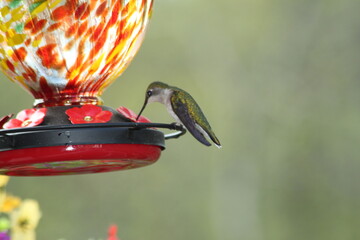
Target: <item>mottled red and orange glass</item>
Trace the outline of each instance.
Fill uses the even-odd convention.
[[[0,69],[13,81],[18,83],[35,97],[35,107],[87,104],[101,104],[100,96],[106,87],[110,85],[126,68],[140,47],[151,12],[153,0],[13,0],[0,1]]]

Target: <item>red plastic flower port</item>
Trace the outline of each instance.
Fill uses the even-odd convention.
[[[41,108],[37,109],[27,109],[23,110],[17,114],[16,118],[10,120],[6,123],[3,126],[4,129],[18,128],[25,127],[33,127],[38,125],[42,123],[44,118],[46,114],[47,109],[45,108]]]
[[[0,121],[0,129],[2,129],[4,125],[13,115],[14,114],[10,114],[8,115],[7,115],[1,118]]]
[[[116,110],[120,113],[127,118],[133,122],[136,122],[150,123],[151,121],[147,118],[143,116],[140,116],[138,120],[136,121],[137,115],[131,110],[125,107],[121,106]]]
[[[76,107],[66,110],[65,113],[69,116],[69,120],[74,124],[95,123],[104,123],[109,122],[112,116],[112,113],[109,111],[102,110],[102,108],[98,106],[92,105],[85,105],[81,107],[80,108]]]

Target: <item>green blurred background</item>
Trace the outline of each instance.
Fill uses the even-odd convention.
[[[39,200],[43,216],[37,231],[39,239],[63,239],[72,240],[105,238],[108,224],[117,223],[122,240],[182,240],[186,239],[217,240],[341,240],[360,239],[360,158],[360,112],[359,107],[360,91],[360,1],[352,0],[228,0],[224,1],[190,0],[159,0],[155,2],[153,16],[145,41],[138,55],[124,74],[103,95],[106,105],[116,107],[123,105],[137,112],[142,106],[145,88],[150,82],[160,80],[183,88],[190,92],[202,107],[224,147],[220,150],[214,147],[208,148],[197,142],[188,134],[177,140],[169,140],[160,160],[154,165],[141,169],[101,174],[55,177],[40,177],[12,178],[8,187],[9,191],[23,198],[33,198]],[[2,76],[0,116],[32,106],[33,98]],[[151,104],[144,113],[154,122],[173,122],[161,104]]]

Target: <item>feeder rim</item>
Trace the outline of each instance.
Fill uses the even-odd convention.
[[[178,138],[183,135],[187,132],[186,128],[179,124],[175,123],[168,124],[164,123],[149,123],[128,122],[124,123],[99,123],[77,124],[51,125],[40,126],[8,129],[0,129],[0,135],[4,135],[9,134],[23,132],[33,132],[45,130],[56,130],[69,129],[90,128],[88,127],[95,128],[132,128],[136,129],[151,128],[160,128],[173,130],[177,130],[177,132],[164,135],[165,140],[169,139]]]

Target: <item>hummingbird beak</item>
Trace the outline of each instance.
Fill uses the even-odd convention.
[[[148,96],[147,98],[146,96],[145,101],[136,119],[137,122],[140,117],[148,102]]]

